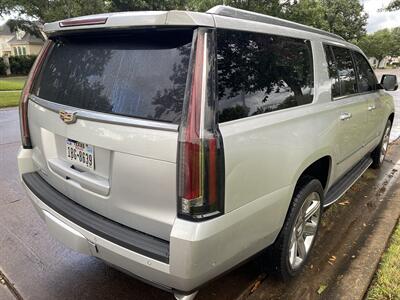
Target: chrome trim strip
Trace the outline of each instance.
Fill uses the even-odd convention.
[[[209,9],[206,13],[211,14],[238,19],[244,19],[242,20],[252,21],[284,27],[318,34],[339,40],[344,41],[344,38],[336,34],[312,27],[283,19],[263,14],[258,13],[235,8],[230,6],[221,5],[217,5]]]
[[[373,90],[375,91],[369,91],[357,93],[347,95],[336,97],[332,97],[332,101],[336,101],[352,97],[361,96],[371,94],[378,92],[378,90]]]
[[[129,117],[122,116],[99,112],[97,112],[81,109],[61,104],[48,101],[39,97],[30,94],[29,99],[41,106],[57,113],[61,110],[67,110],[71,111],[76,112],[77,119],[96,121],[112,124],[118,125],[138,127],[169,131],[177,132],[179,126],[176,124],[166,123]]]

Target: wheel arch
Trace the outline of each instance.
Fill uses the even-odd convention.
[[[296,187],[300,184],[304,182],[301,180],[308,176],[315,178],[319,180],[325,192],[329,186],[332,170],[332,155],[325,153],[327,154],[321,154],[317,156],[314,156],[306,161],[298,171],[293,181],[294,185],[294,193],[296,189]]]

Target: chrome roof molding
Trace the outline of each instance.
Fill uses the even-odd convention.
[[[218,5],[208,10],[207,13],[222,16],[240,19],[252,21],[285,27],[314,33],[327,36],[333,38],[337,39],[344,40],[341,36],[322,30],[309,26],[301,24],[271,16],[253,12],[235,8],[233,7],[222,5]]]

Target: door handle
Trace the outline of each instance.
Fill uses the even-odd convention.
[[[349,119],[352,118],[352,114],[348,112],[343,112],[340,116],[340,120],[344,121]]]
[[[368,107],[368,111],[372,111],[376,109],[376,106],[375,105],[371,105],[369,106]]]

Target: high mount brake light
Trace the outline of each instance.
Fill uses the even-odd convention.
[[[108,18],[106,17],[98,17],[96,18],[83,18],[73,19],[69,19],[59,22],[59,26],[62,27],[85,26],[83,25],[97,25],[106,24]]]
[[[178,182],[178,215],[182,218],[199,221],[217,216],[223,213],[224,205],[224,161],[223,144],[216,120],[216,116],[215,61],[214,32],[210,29],[200,28],[195,31],[188,82],[189,86],[186,91],[179,137]]]
[[[42,48],[31,69],[27,79],[20,98],[19,109],[20,123],[21,135],[21,139],[23,148],[32,148],[28,123],[28,109],[29,95],[31,91],[33,86],[33,82],[40,69],[49,50],[49,48],[54,44],[48,39]]]

